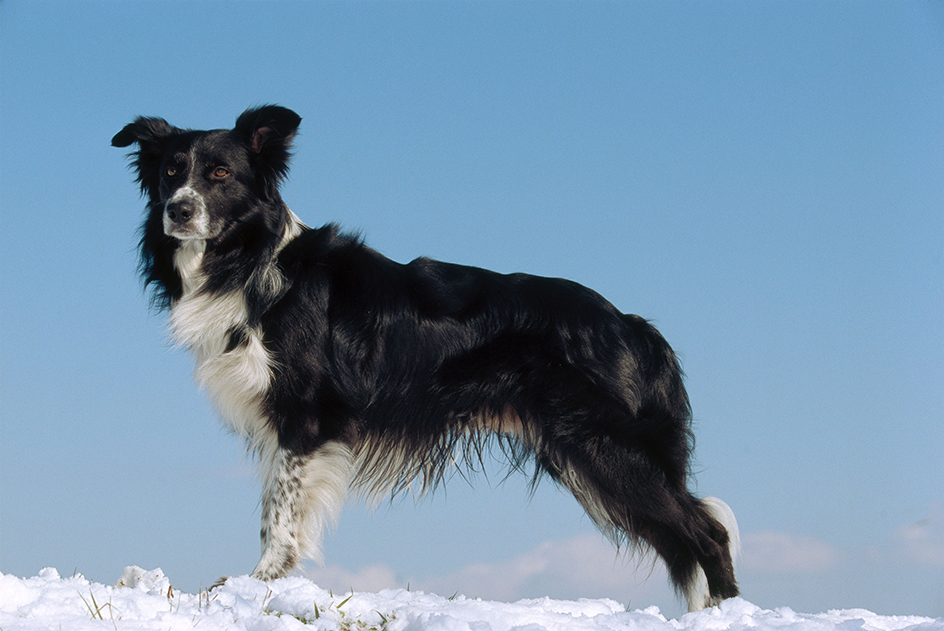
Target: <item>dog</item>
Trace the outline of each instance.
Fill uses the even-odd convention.
[[[301,118],[289,109],[270,104],[245,110],[230,130],[195,131],[174,127],[161,118],[138,117],[112,138],[113,147],[137,146],[128,156],[147,204],[140,240],[141,273],[157,307],[168,309],[173,338],[196,356],[196,380],[207,391],[225,422],[246,440],[257,457],[262,485],[262,555],[251,575],[266,582],[287,575],[304,556],[320,561],[323,532],[334,523],[350,488],[375,498],[408,490],[419,493],[433,490],[461,465],[475,469],[494,444],[500,446],[513,470],[533,471],[532,484],[547,476],[573,493],[595,525],[617,545],[652,549],[664,560],[675,589],[693,611],[739,595],[733,564],[738,538],[736,520],[726,504],[715,498],[696,499],[687,488],[693,443],[690,406],[677,356],[656,329],[640,316],[624,314],[594,291],[568,280],[503,273],[420,258],[406,264],[395,263],[331,224],[316,229],[304,225],[279,196]]]

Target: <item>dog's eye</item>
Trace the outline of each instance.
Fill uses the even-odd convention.
[[[229,175],[229,171],[225,168],[221,167],[217,167],[213,172],[213,176],[218,179],[224,178]]]
[[[165,175],[168,177],[172,178],[176,176],[177,174],[177,169],[173,167],[168,167],[165,171]]]

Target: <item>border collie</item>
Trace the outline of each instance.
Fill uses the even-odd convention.
[[[129,156],[147,206],[140,245],[142,275],[157,306],[169,309],[173,338],[196,355],[196,377],[228,424],[246,440],[258,459],[262,483],[262,556],[251,576],[266,581],[285,576],[305,556],[319,560],[324,529],[335,522],[350,487],[374,498],[409,489],[421,493],[435,488],[462,464],[475,470],[493,444],[501,447],[512,469],[533,469],[533,485],[545,475],[572,492],[597,527],[616,544],[651,548],[666,562],[673,585],[693,611],[739,594],[732,563],[738,540],[736,522],[728,506],[716,498],[697,499],[687,490],[692,443],[690,407],[677,358],[663,337],[642,317],[622,313],[594,291],[569,281],[522,274],[505,274],[421,258],[404,265],[392,261],[331,225],[315,229],[305,226],[280,198],[279,187],[288,170],[291,143],[302,118],[289,109],[272,105],[245,110],[231,130],[194,131],[177,128],[159,118],[139,117],[112,138],[113,147],[138,146]]]

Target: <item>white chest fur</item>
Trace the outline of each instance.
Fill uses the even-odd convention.
[[[206,244],[201,240],[189,240],[183,242],[173,259],[183,283],[183,295],[172,305],[170,323],[174,340],[192,351],[196,361],[196,380],[208,393],[224,420],[238,433],[248,438],[254,448],[259,448],[270,436],[262,411],[263,400],[272,378],[270,357],[262,342],[260,329],[248,326],[248,312],[243,292],[237,290],[224,294],[204,292],[205,278],[201,268]],[[234,331],[240,331],[245,338],[230,348],[230,340]]]

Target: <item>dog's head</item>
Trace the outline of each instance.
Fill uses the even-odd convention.
[[[279,196],[279,185],[287,173],[292,141],[301,119],[292,110],[272,105],[247,110],[238,119],[233,130],[194,131],[177,128],[159,118],[139,117],[113,137],[112,144],[121,148],[137,143],[137,150],[130,154],[142,192],[148,199],[148,211],[142,227],[140,269],[146,285],[151,285],[155,291],[152,297],[155,306],[166,308],[182,294],[182,281],[175,263],[175,254],[182,243],[202,240],[206,252],[212,252],[216,261],[244,257],[247,265],[253,265],[252,253],[263,254],[280,240],[291,215]],[[233,269],[219,271],[220,278],[233,280]]]
[[[291,142],[301,120],[297,114],[286,108],[271,105],[246,110],[237,120],[233,130],[196,131],[180,129],[159,118],[139,117],[113,137],[112,146],[125,147],[137,142],[138,149],[130,155],[143,193],[149,198],[150,223],[155,229],[160,226],[164,235],[180,240],[198,239],[215,240],[235,225],[250,220],[262,202],[280,202],[278,187],[288,170]]]

